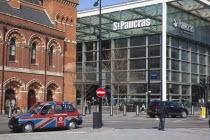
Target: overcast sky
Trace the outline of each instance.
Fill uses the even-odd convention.
[[[79,0],[79,5],[77,10],[79,11],[84,10],[90,9],[94,8],[93,4],[98,0]],[[102,2],[102,8],[104,6],[113,5],[126,2],[133,1],[140,1],[138,0],[101,0]]]

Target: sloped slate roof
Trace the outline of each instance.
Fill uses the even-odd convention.
[[[14,16],[25,19],[31,21],[44,25],[48,26],[53,27],[53,25],[50,20],[46,13],[47,12],[42,11],[32,8],[24,6],[21,5],[21,8],[19,9],[14,8],[10,6],[7,2],[1,1],[0,2],[0,13],[4,13]]]

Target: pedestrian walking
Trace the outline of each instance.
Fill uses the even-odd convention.
[[[88,106],[89,114],[91,114],[91,103],[92,102],[88,101]]]
[[[164,102],[161,101],[159,106],[158,109],[158,113],[157,114],[160,119],[159,128],[159,130],[164,131],[165,123],[165,119],[167,115],[168,117],[168,112],[165,106]]]
[[[141,106],[142,112],[144,112],[146,107],[145,108],[145,104],[142,104],[142,108]]]

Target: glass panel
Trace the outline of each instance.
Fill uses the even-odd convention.
[[[76,48],[76,52],[82,52],[82,43],[78,43]]]
[[[199,70],[200,68],[199,72],[200,70],[200,74],[206,74],[206,67],[202,65],[200,65]]]
[[[179,61],[171,60],[171,69],[174,70],[179,70]]]
[[[204,64],[205,66],[205,56],[203,55],[199,55],[199,62],[200,64]]]
[[[146,61],[147,60],[143,59],[138,60],[140,59],[136,60],[130,60],[130,69],[145,69],[146,67]]]
[[[127,47],[127,39],[126,38],[124,39],[118,39],[114,40],[115,46],[115,48],[118,48]]]
[[[191,82],[193,83],[197,83],[197,77],[199,76],[192,74],[191,77]]]
[[[86,57],[86,61],[96,61],[97,59],[97,52],[87,52],[85,53]]]
[[[151,46],[153,47],[149,47],[150,55],[151,56],[160,56],[160,46]]]
[[[113,70],[127,70],[127,60],[113,60],[112,62]]]
[[[146,57],[146,47],[142,47],[140,48],[134,48],[130,49],[130,58],[142,57]]]
[[[82,62],[82,55],[83,57],[82,53],[78,53],[76,54],[77,60],[75,61],[79,62]]]
[[[192,53],[193,52],[197,52],[197,48],[196,44],[191,43],[190,45]]]
[[[179,50],[177,49],[172,48],[171,50],[172,52],[171,53],[171,57],[177,59],[179,59]]]
[[[182,74],[182,82],[184,83],[188,83],[189,81],[189,74],[183,73]]]
[[[102,60],[111,60],[111,51],[109,50],[102,50],[101,54],[102,56]],[[119,53],[116,55],[121,55]],[[96,54],[95,55],[96,57]]]
[[[182,89],[182,94],[183,94],[185,95],[189,93],[189,86],[184,86],[183,84]]]
[[[158,58],[154,58],[150,59],[150,68],[160,68],[160,59]]]
[[[160,93],[160,84],[150,84],[150,88],[152,93]]]
[[[179,82],[179,73],[177,72],[171,72],[171,80],[174,81]]]
[[[102,49],[110,49],[111,47],[111,40],[102,40],[102,44],[100,45],[102,45]]]
[[[86,80],[91,81],[95,81],[97,76],[97,74],[95,73],[85,73],[84,75],[86,79]]]
[[[179,90],[179,85],[172,84],[172,93],[175,94],[179,94],[180,93]]]
[[[206,53],[205,48],[206,47],[202,46],[199,45],[198,47],[199,53],[204,54]]]
[[[188,72],[188,63],[186,62],[182,62],[182,71],[184,72]]]
[[[129,72],[130,74],[130,81],[135,81],[146,80],[146,72],[144,71],[133,71]]]
[[[149,45],[156,44],[160,44],[160,35],[152,35],[148,37],[148,43]]]
[[[97,71],[97,67],[96,62],[89,62],[85,63],[86,68],[86,72],[96,72]]]
[[[179,40],[177,38],[171,37],[171,46],[179,48]]]
[[[97,50],[97,42],[87,42],[86,44],[85,42],[86,50],[87,51],[92,51]]]
[[[197,64],[191,64],[191,72],[193,73],[197,73]]]
[[[144,93],[143,88],[143,84],[130,84],[130,94],[133,94]]]
[[[191,55],[191,61],[195,63],[197,63],[197,54],[193,53]]]
[[[151,71],[150,75],[150,79],[153,80],[160,80],[161,76],[160,78],[160,71]]]
[[[188,49],[188,45],[187,41],[183,40],[180,40],[180,46],[182,49],[186,49],[187,50]]]
[[[139,37],[134,37],[130,38],[130,46],[139,46],[146,45],[146,36],[141,36]]]
[[[181,54],[182,52],[181,56],[182,56],[181,60],[188,61],[188,52],[186,51],[182,51]]]

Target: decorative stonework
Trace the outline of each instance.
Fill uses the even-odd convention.
[[[56,81],[52,80],[53,81],[48,82],[46,86],[48,90],[57,91],[61,91],[61,87],[60,86]]]
[[[47,49],[48,47],[48,51],[50,51],[50,48],[53,47],[54,47],[54,52],[52,53],[61,53],[62,51],[61,52],[61,47],[59,43],[56,39],[51,39],[48,44],[47,47],[48,45]]]
[[[41,81],[37,79],[34,79],[30,81],[26,84],[26,88],[27,90],[32,89],[41,89],[39,88],[43,86],[43,85]]]
[[[42,39],[41,35],[37,34],[35,34],[31,36],[28,42],[28,45],[31,47],[34,42],[37,42],[37,49],[44,50],[45,46],[45,44],[43,38]]]
[[[10,42],[11,38],[15,37],[17,40],[17,42],[16,43],[20,45],[26,45],[26,41],[25,36],[19,29],[14,29],[16,28],[9,30],[6,35],[6,40],[5,38],[6,42]]]
[[[25,84],[22,82],[23,81],[18,78],[14,77],[12,78],[11,78],[5,81],[4,84],[4,89],[12,89],[16,92],[14,93],[18,93],[19,90],[25,90],[24,86],[25,88]]]

